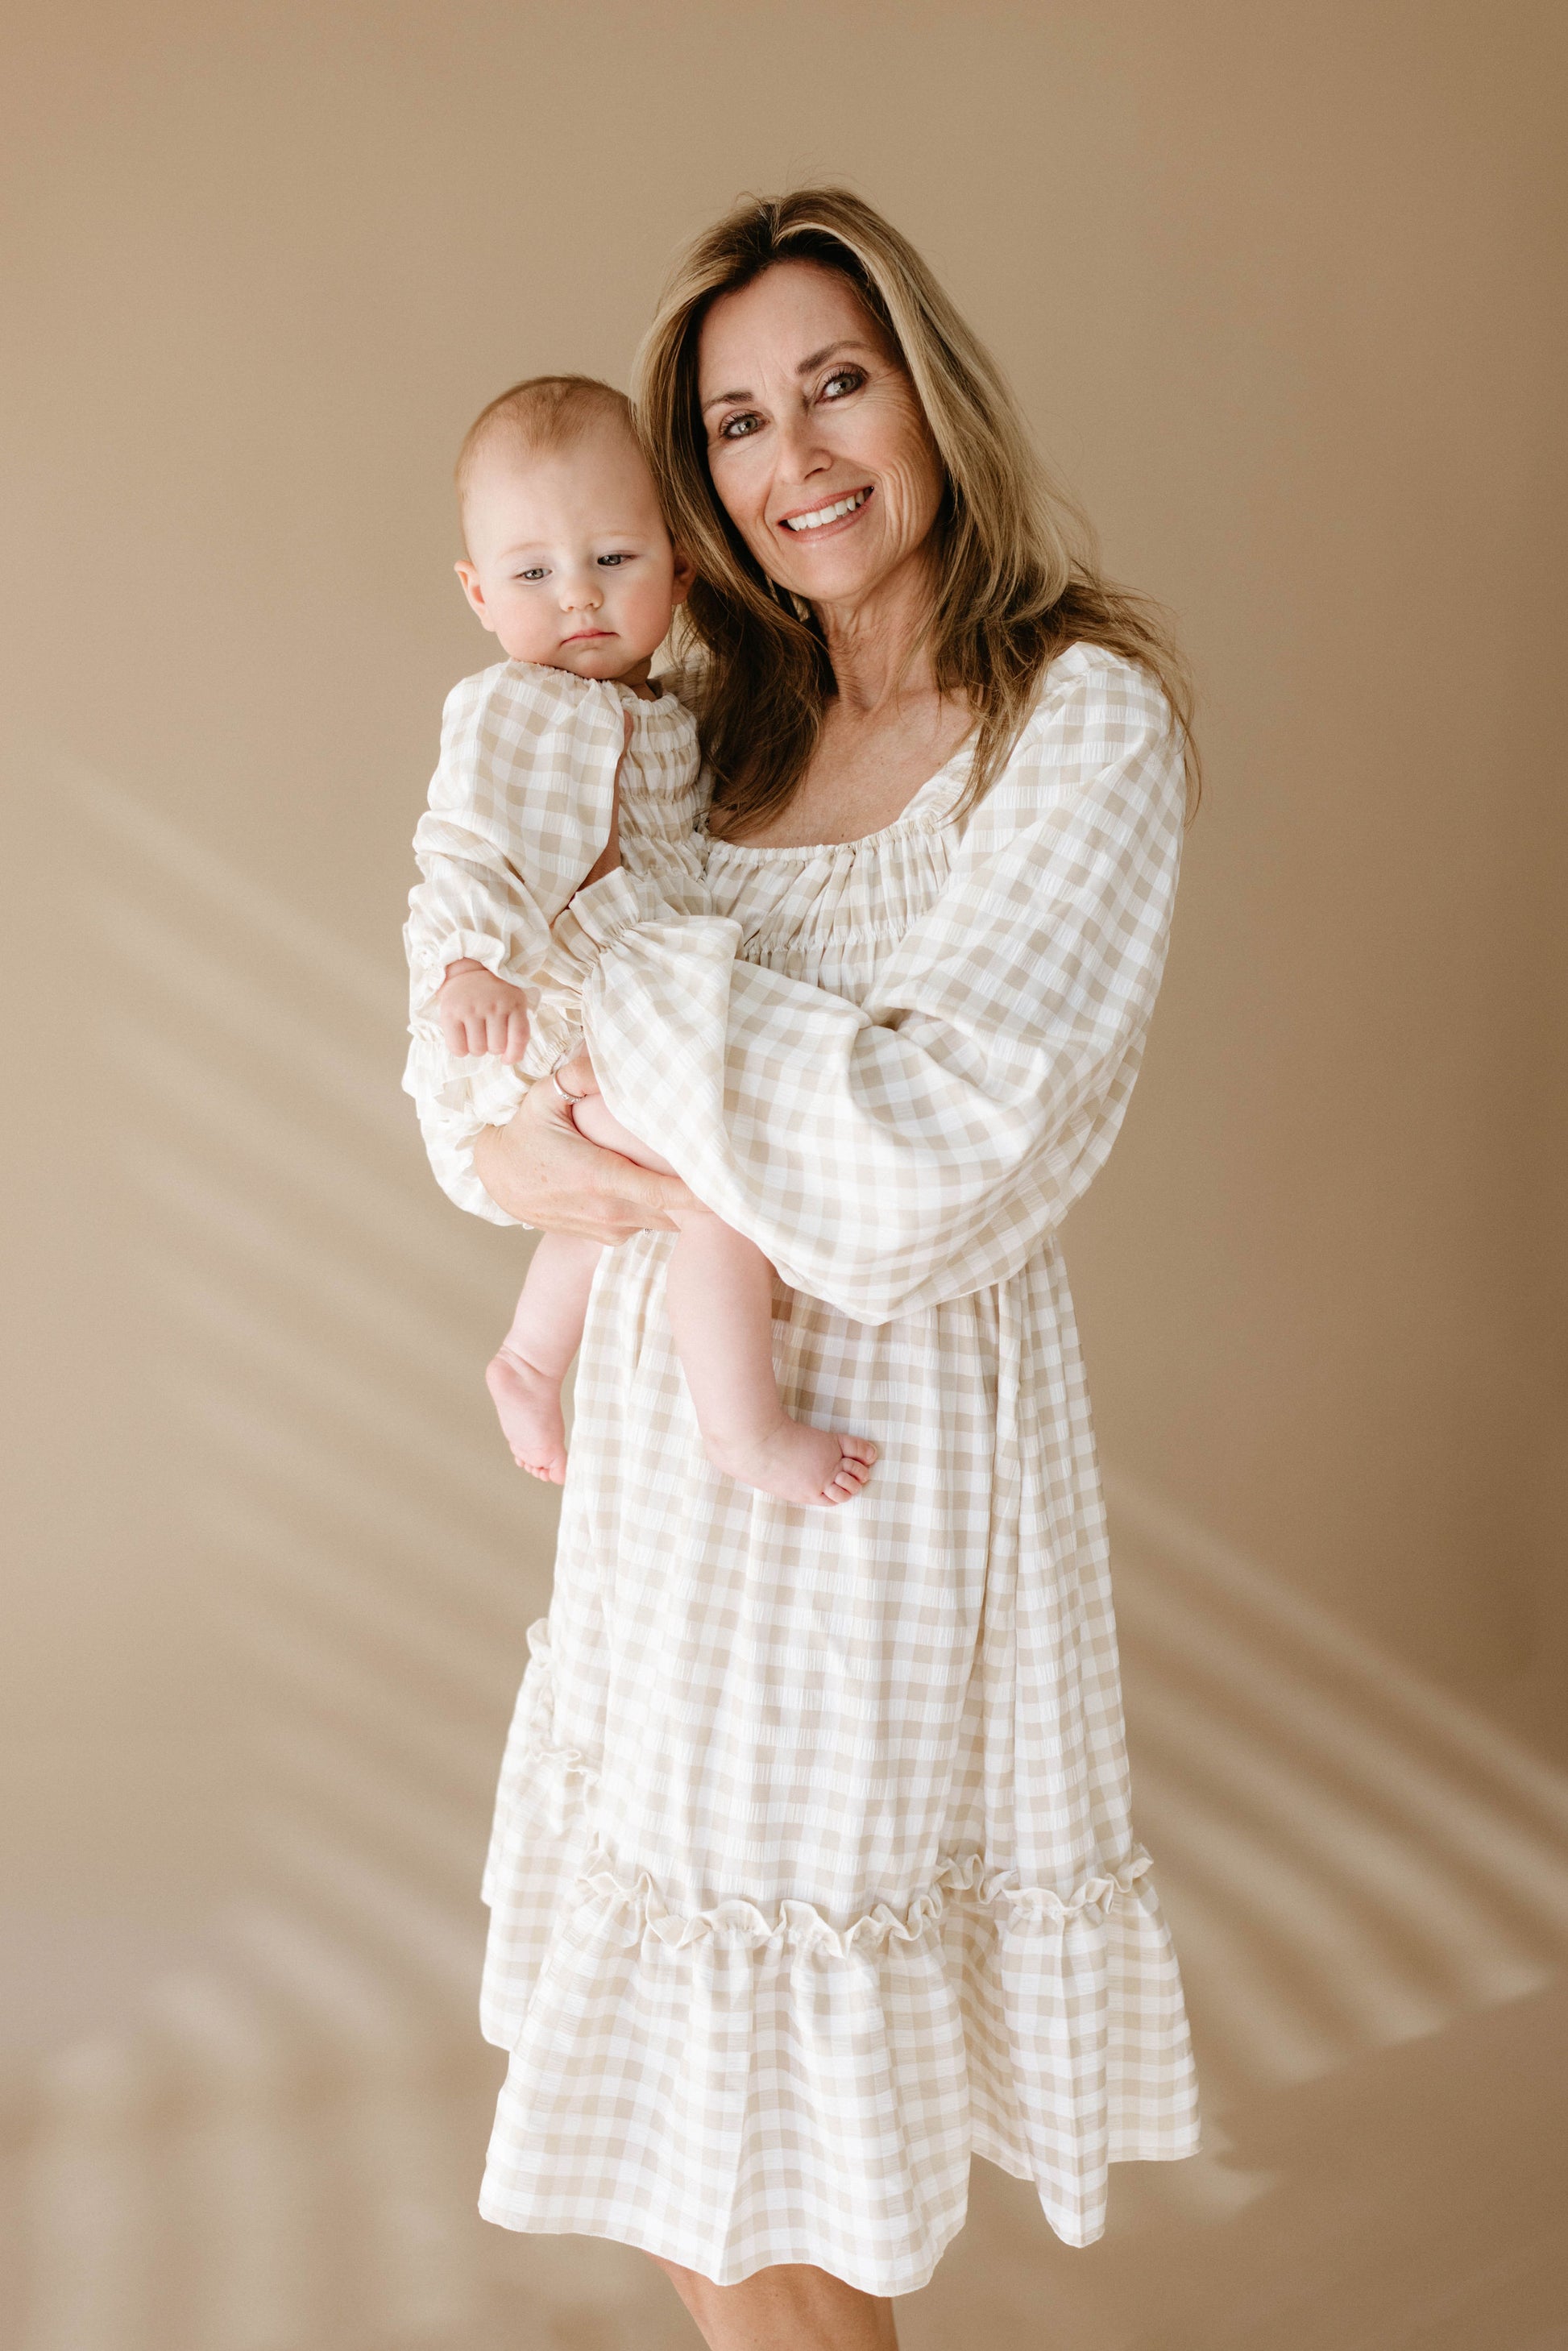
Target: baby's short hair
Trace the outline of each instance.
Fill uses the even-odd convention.
[[[624,393],[601,380],[573,374],[535,377],[514,385],[489,402],[467,430],[457,458],[455,478],[460,508],[464,507],[478,457],[492,441],[507,435],[532,455],[568,446],[599,423],[615,423],[635,439],[632,404]]]

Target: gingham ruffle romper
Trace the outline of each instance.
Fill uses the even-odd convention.
[[[1051,2226],[1073,2246],[1103,2233],[1108,2161],[1186,2156],[1198,2146],[1194,2074],[1176,1966],[1143,1850],[1133,1836],[1103,1519],[1087,1400],[1056,1228],[1102,1164],[1126,1107],[1162,969],[1182,833],[1182,776],[1165,703],[1142,671],[1095,647],[1059,657],[1006,771],[974,811],[956,817],[967,753],[926,783],[896,822],[858,842],[808,849],[703,843],[707,913],[679,848],[663,893],[656,849],[578,895],[556,924],[609,1106],[776,1264],[775,1360],[788,1409],[811,1423],[874,1437],[882,1457],[863,1497],[838,1510],[791,1508],[726,1480],[707,1465],[670,1339],[662,1287],[670,1237],[645,1233],[602,1258],[582,1350],[550,1615],[537,1626],[500,1785],[488,1869],[484,2031],[509,2053],[480,2205],[505,2227],[617,2238],[731,2283],[772,2262],[812,2262],[877,2295],[918,2288],[963,2220],[971,2152],[1035,2181]],[[420,1102],[437,1171],[455,1198],[498,1218],[472,1176],[473,1113]],[[673,765],[661,820],[674,843],[686,819]]]

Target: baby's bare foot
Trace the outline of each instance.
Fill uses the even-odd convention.
[[[870,1476],[879,1450],[870,1440],[821,1431],[785,1418],[765,1437],[751,1443],[708,1444],[708,1458],[724,1474],[782,1500],[801,1505],[836,1505],[855,1498]]]
[[[567,1458],[564,1422],[560,1402],[560,1384],[504,1348],[489,1362],[485,1378],[516,1463],[538,1479],[558,1484],[564,1482]]]

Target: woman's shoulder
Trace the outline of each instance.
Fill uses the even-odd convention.
[[[1157,681],[1143,664],[1101,644],[1080,642],[1069,646],[1050,663],[1000,774],[968,819],[967,845],[973,851],[1001,845],[1008,837],[1039,823],[1046,815],[1094,800],[1124,803],[1121,820],[1138,823],[1143,804],[1180,797],[1181,750],[1172,710]]]
[[[1069,770],[1074,777],[1127,757],[1142,747],[1177,753],[1177,727],[1171,707],[1157,679],[1145,665],[1104,645],[1079,641],[1051,661],[1040,682],[1031,708],[1016,738],[999,782],[1014,777],[1036,792],[1044,771]]]
[[[1145,664],[1099,643],[1078,640],[1051,660],[1041,676],[1030,716],[1018,739],[1018,747],[1058,738],[1076,722],[1145,732],[1151,726],[1163,733],[1174,725],[1170,706],[1156,678]]]

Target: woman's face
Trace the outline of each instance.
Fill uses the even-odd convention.
[[[810,262],[777,263],[747,286],[714,302],[700,332],[698,382],[711,475],[719,499],[768,576],[821,608],[854,608],[911,563],[921,563],[943,489],[939,461],[909,378],[844,277]]]

